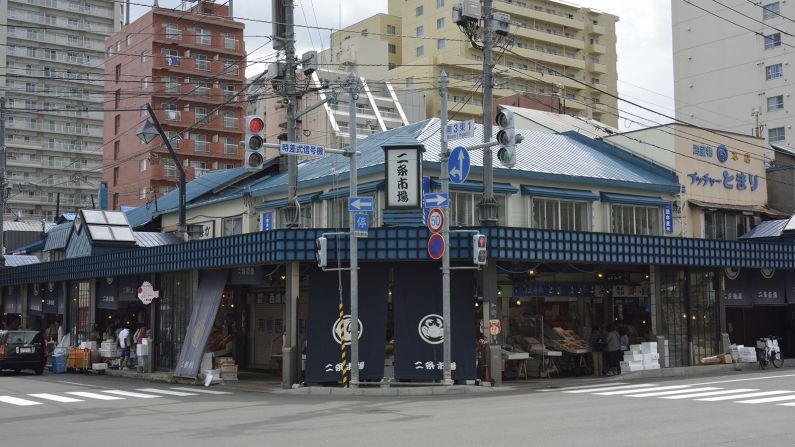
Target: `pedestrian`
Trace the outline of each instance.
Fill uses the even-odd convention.
[[[617,330],[615,323],[611,323],[608,327],[608,332],[606,337],[607,347],[607,358],[608,376],[615,375],[620,373],[619,365],[621,349],[620,340],[620,336]]]
[[[127,368],[130,356],[130,342],[129,340],[130,332],[127,324],[122,324],[122,329],[119,331],[118,338],[119,345],[121,349],[120,370]]]
[[[606,335],[600,324],[594,324],[589,339],[589,343],[592,349],[593,371],[594,376],[600,377],[604,375],[604,353],[606,350],[607,345],[606,340]]]
[[[629,337],[628,333],[629,333],[627,326],[622,326],[619,330],[620,338],[619,336],[620,346],[620,353],[619,357],[620,361],[624,361],[624,352],[629,349]]]

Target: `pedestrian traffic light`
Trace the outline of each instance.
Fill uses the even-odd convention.
[[[514,126],[514,115],[512,111],[500,105],[500,110],[496,117],[496,123],[500,128],[496,136],[497,142],[502,146],[498,151],[498,159],[502,165],[508,168],[514,167],[516,163],[516,145],[525,139],[521,134],[516,134]]]
[[[244,144],[245,150],[245,162],[247,167],[252,168],[261,168],[265,159],[264,149],[265,137],[264,133],[265,129],[265,124],[263,119],[256,115],[248,115],[246,118],[246,132]]]
[[[482,234],[478,233],[473,236],[473,262],[475,265],[482,266],[486,264],[487,258],[487,251],[486,236]]]
[[[319,267],[324,269],[327,265],[327,239],[324,235],[316,239],[316,259]]]

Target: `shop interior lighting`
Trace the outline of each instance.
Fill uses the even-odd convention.
[[[519,306],[521,305],[521,300],[516,300],[516,305]]]

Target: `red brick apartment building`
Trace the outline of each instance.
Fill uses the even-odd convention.
[[[144,105],[151,104],[172,143],[189,181],[199,177],[208,171],[243,166],[243,152],[240,145],[244,132],[245,95],[239,94],[245,87],[246,54],[243,36],[244,24],[229,19],[229,6],[199,1],[191,9],[183,11],[156,7],[106,40],[104,138],[103,177],[108,183],[112,209],[119,209],[123,206],[140,206],[176,188],[178,180],[177,170],[160,137],[148,144],[141,143],[136,134],[148,116]]]

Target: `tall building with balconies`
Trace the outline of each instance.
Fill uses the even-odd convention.
[[[136,134],[148,117],[145,104],[151,104],[183,167],[188,181],[199,177],[209,171],[242,166],[243,117],[247,101],[242,91],[245,87],[246,54],[243,38],[244,25],[229,18],[229,6],[206,1],[195,3],[191,8],[184,11],[155,7],[106,41],[105,89],[104,166],[103,177],[107,182],[113,210],[125,206],[137,206],[150,202],[177,187],[178,179],[177,169],[160,137],[148,144],[140,142]]]
[[[4,84],[8,110],[6,125],[7,171],[10,189],[5,212],[9,218],[54,220],[57,214],[96,204],[97,188],[102,177],[103,69],[105,38],[121,28],[122,10],[119,2],[103,0],[10,0],[0,5],[0,18],[6,32],[0,33],[0,84]]]
[[[565,2],[546,0],[493,0],[494,11],[510,14],[510,25],[507,35],[500,38],[503,48],[495,48],[495,85],[493,95],[498,98],[526,92],[558,97],[565,106],[565,113],[591,117],[616,127],[618,119],[617,98],[616,16]],[[428,91],[427,116],[439,116],[440,102],[436,89],[441,71],[446,71],[449,77],[449,93],[448,112],[453,119],[482,119],[482,89],[479,84],[482,71],[482,51],[474,47],[452,19],[453,0],[388,0],[388,16],[378,15],[348,27],[331,37],[332,51],[365,69],[370,61],[351,50],[345,40],[380,39],[388,41],[389,60],[383,78],[389,79],[399,88]]]

